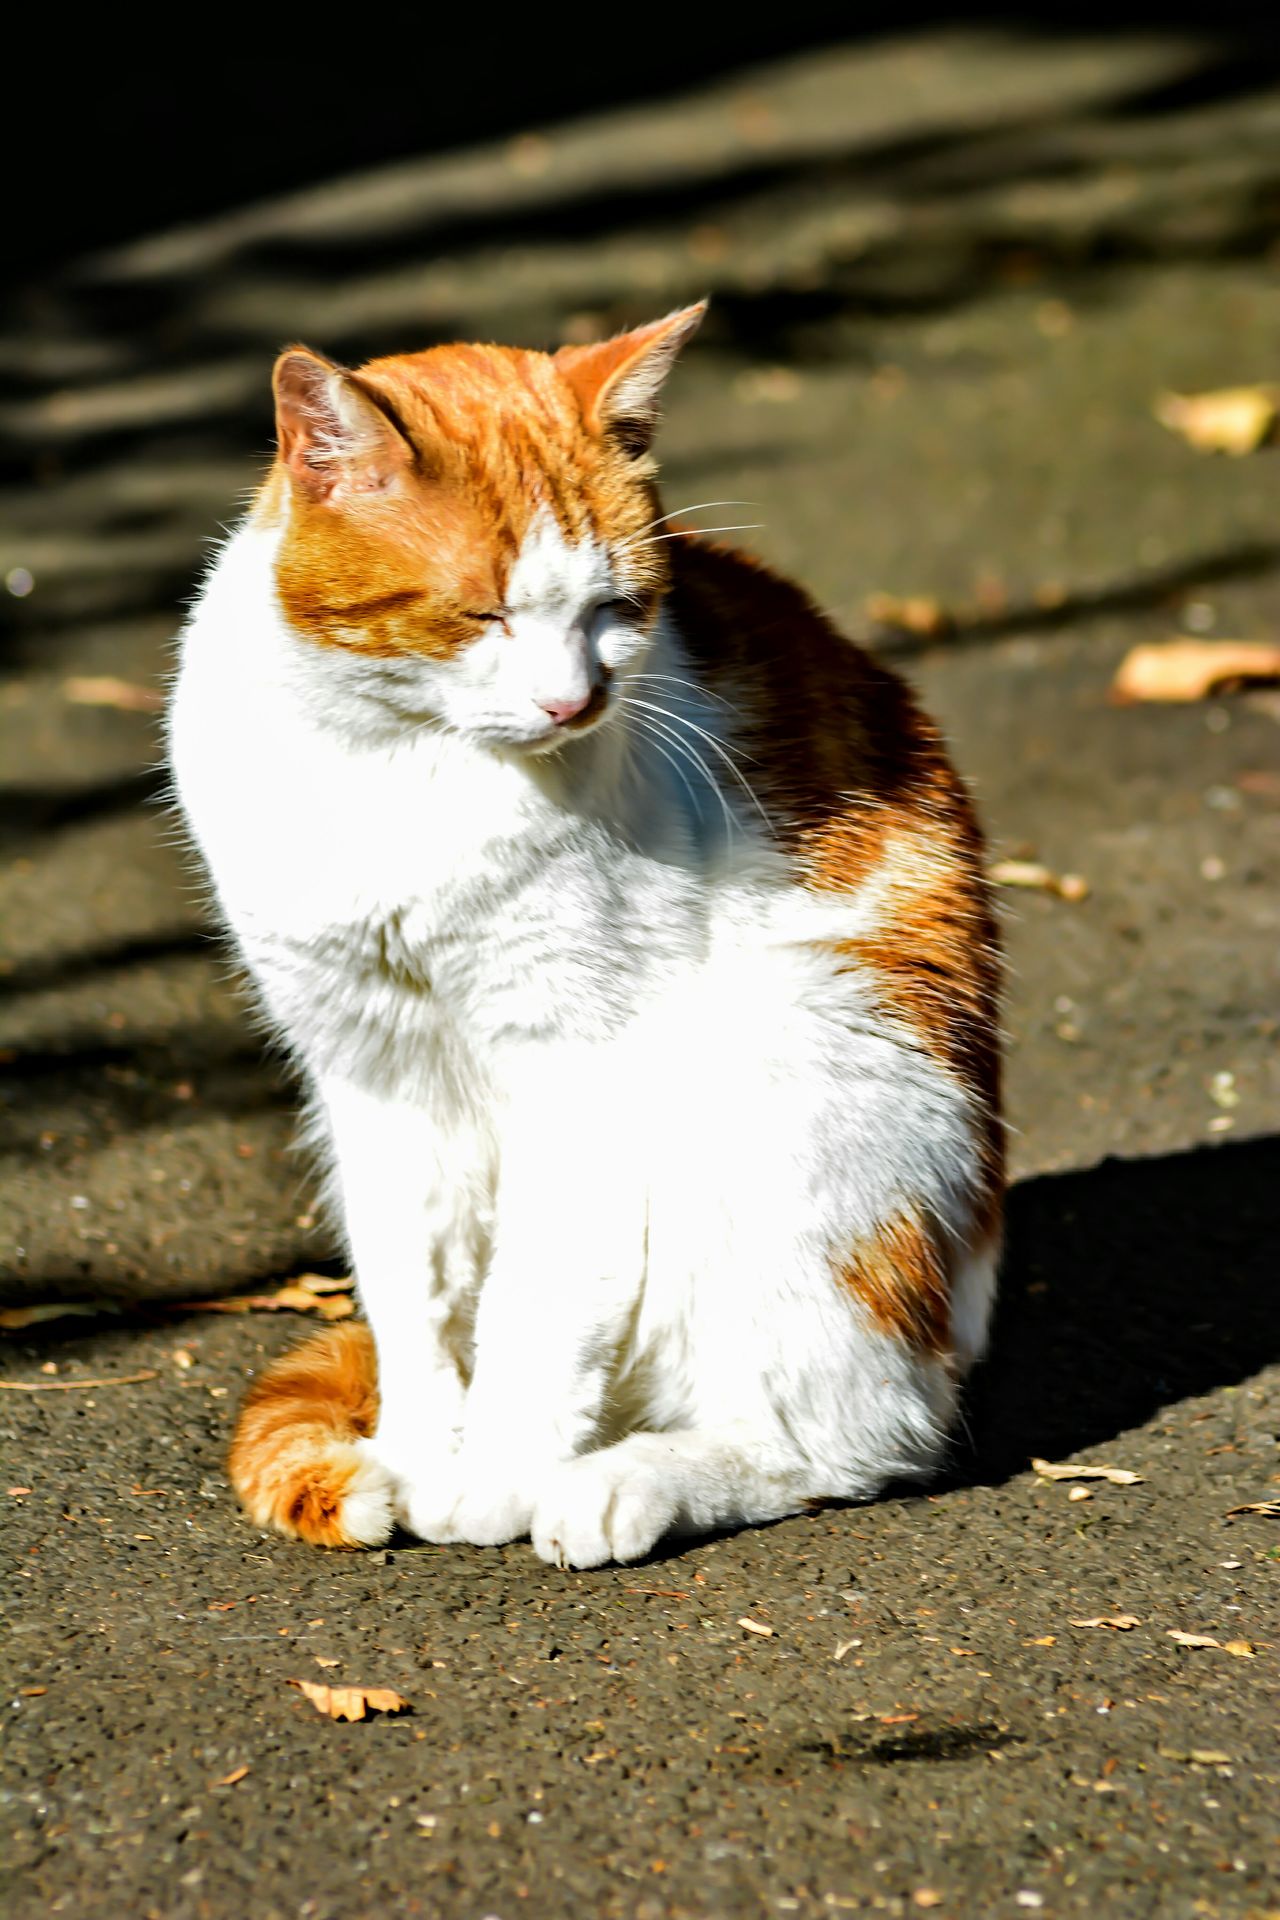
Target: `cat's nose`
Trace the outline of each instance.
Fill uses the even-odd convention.
[[[559,699],[544,699],[539,702],[542,709],[556,725],[565,725],[583,713],[596,697],[596,689],[589,688],[580,695],[574,695]]]

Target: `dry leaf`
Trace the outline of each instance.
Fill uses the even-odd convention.
[[[1226,453],[1237,457],[1256,451],[1273,436],[1280,413],[1280,386],[1258,384],[1185,395],[1169,392],[1158,395],[1153,408],[1158,421],[1184,438],[1197,451]]]
[[[211,1783],[213,1786],[220,1787],[232,1786],[247,1777],[250,1772],[249,1765],[243,1765]]]
[[[355,1304],[350,1294],[355,1282],[350,1276],[339,1278],[314,1274],[304,1274],[282,1285],[275,1292],[231,1296],[226,1298],[179,1303],[168,1310],[179,1313],[204,1312],[236,1314],[290,1310],[313,1313],[328,1321],[342,1320],[355,1314]]]
[[[1257,1502],[1248,1503],[1228,1509],[1225,1517],[1232,1517],[1248,1513],[1255,1513],[1270,1517],[1280,1517],[1280,1500],[1266,1500]]]
[[[1078,1628],[1106,1628],[1127,1632],[1142,1624],[1139,1618],[1130,1614],[1119,1614],[1114,1616],[1098,1616],[1085,1619],[1073,1619],[1068,1624]]]
[[[765,1637],[772,1637],[774,1631],[772,1627],[758,1622],[744,1615],[737,1620],[737,1624],[744,1629],[754,1634]]]
[[[867,616],[877,624],[923,637],[939,637],[951,631],[955,624],[954,618],[934,597],[921,595],[902,598],[878,591],[868,596],[864,603]]]
[[[1179,1630],[1167,1630],[1167,1636],[1175,1640],[1178,1644],[1192,1648],[1220,1649],[1222,1644],[1219,1640],[1210,1636],[1192,1634]]]
[[[1037,1646],[1046,1647],[1056,1645],[1056,1636],[1051,1635],[1041,1637],[1022,1642],[1026,1646]]]
[[[1069,1501],[1074,1502],[1086,1501],[1093,1498],[1092,1492],[1088,1487],[1081,1485],[1075,1485],[1070,1488],[1068,1495]]]
[[[933,1908],[943,1903],[944,1895],[935,1889],[923,1887],[916,1890],[912,1896],[913,1904],[921,1908]]]
[[[94,1316],[120,1312],[119,1302],[103,1301],[72,1301],[47,1303],[28,1306],[0,1309],[0,1330],[19,1331],[29,1327],[69,1316]]]
[[[1182,1750],[1159,1747],[1158,1751],[1162,1756],[1178,1762],[1188,1762],[1203,1765],[1216,1765],[1231,1764],[1232,1755],[1219,1750],[1203,1749]]]
[[[995,862],[989,870],[989,877],[997,885],[1040,890],[1050,892],[1065,900],[1078,901],[1085,899],[1090,891],[1088,882],[1083,876],[1072,873],[1058,874],[1043,864],[1035,861],[1010,859]]]
[[[331,1669],[336,1667],[341,1664],[340,1659],[332,1657],[318,1656],[313,1656],[316,1663],[325,1669]]]
[[[1113,1484],[1125,1486],[1140,1483],[1144,1477],[1127,1469],[1101,1465],[1064,1463],[1057,1464],[1033,1457],[1030,1464],[1034,1472],[1040,1477],[1055,1481],[1101,1479]]]
[[[392,1689],[355,1686],[330,1687],[324,1684],[294,1679],[287,1683],[304,1693],[319,1712],[337,1720],[358,1721],[364,1719],[369,1711],[395,1714],[409,1710],[410,1703]]]
[[[73,703],[109,707],[124,711],[152,713],[162,711],[165,701],[163,693],[155,689],[131,683],[115,677],[72,677],[63,682],[62,691],[65,698]]]
[[[1235,1639],[1222,1644],[1222,1649],[1232,1655],[1237,1657],[1256,1658],[1256,1651],[1251,1642],[1241,1639]]]
[[[1138,645],[1126,655],[1113,680],[1109,696],[1113,703],[1198,701],[1231,686],[1268,684],[1280,680],[1280,645],[1264,641],[1179,639]]]
[[[53,1381],[25,1382],[0,1381],[0,1389],[19,1391],[72,1390],[95,1389],[133,1384],[157,1378],[157,1369],[148,1369],[132,1374],[110,1377]]]

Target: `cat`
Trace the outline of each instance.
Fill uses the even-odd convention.
[[[651,445],[665,376],[704,311],[697,305],[604,342],[544,352],[465,344],[375,360],[353,372],[298,346],[274,367],[278,456],[247,517],[217,556],[184,630],[168,726],[176,794],[270,1028],[300,1068],[368,1321],[327,1330],[267,1368],[250,1391],[231,1450],[231,1478],[252,1520],[323,1545],[374,1546],[399,1526],[428,1541],[494,1544],[528,1536],[543,1559],[574,1568],[644,1557],[664,1535],[768,1521],[824,1501],[870,1499],[891,1479],[927,1477],[944,1458],[962,1376],[983,1351],[996,1284],[1003,1178],[997,1025],[999,959],[978,825],[937,733],[900,679],[839,634],[796,585],[662,512]]]

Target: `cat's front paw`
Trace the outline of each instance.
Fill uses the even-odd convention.
[[[519,1482],[509,1461],[489,1461],[472,1455],[465,1448],[428,1475],[415,1477],[405,1490],[405,1525],[420,1538],[437,1543],[460,1542],[475,1545],[499,1545],[529,1535],[534,1500]]]
[[[643,1558],[672,1526],[678,1508],[659,1466],[636,1459],[625,1444],[584,1455],[553,1470],[540,1489],[532,1526],[533,1546],[542,1559],[561,1567],[586,1568]]]

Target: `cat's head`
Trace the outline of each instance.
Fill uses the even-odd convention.
[[[680,348],[703,316],[700,304],[608,341],[547,353],[465,344],[377,360],[351,372],[300,346],[282,353],[274,370],[279,457],[258,512],[282,528],[276,583],[285,618],[300,640],[344,657],[343,679],[407,725],[435,723],[503,750],[551,751],[606,718],[628,673],[641,667],[668,574],[650,448],[662,385]]]

